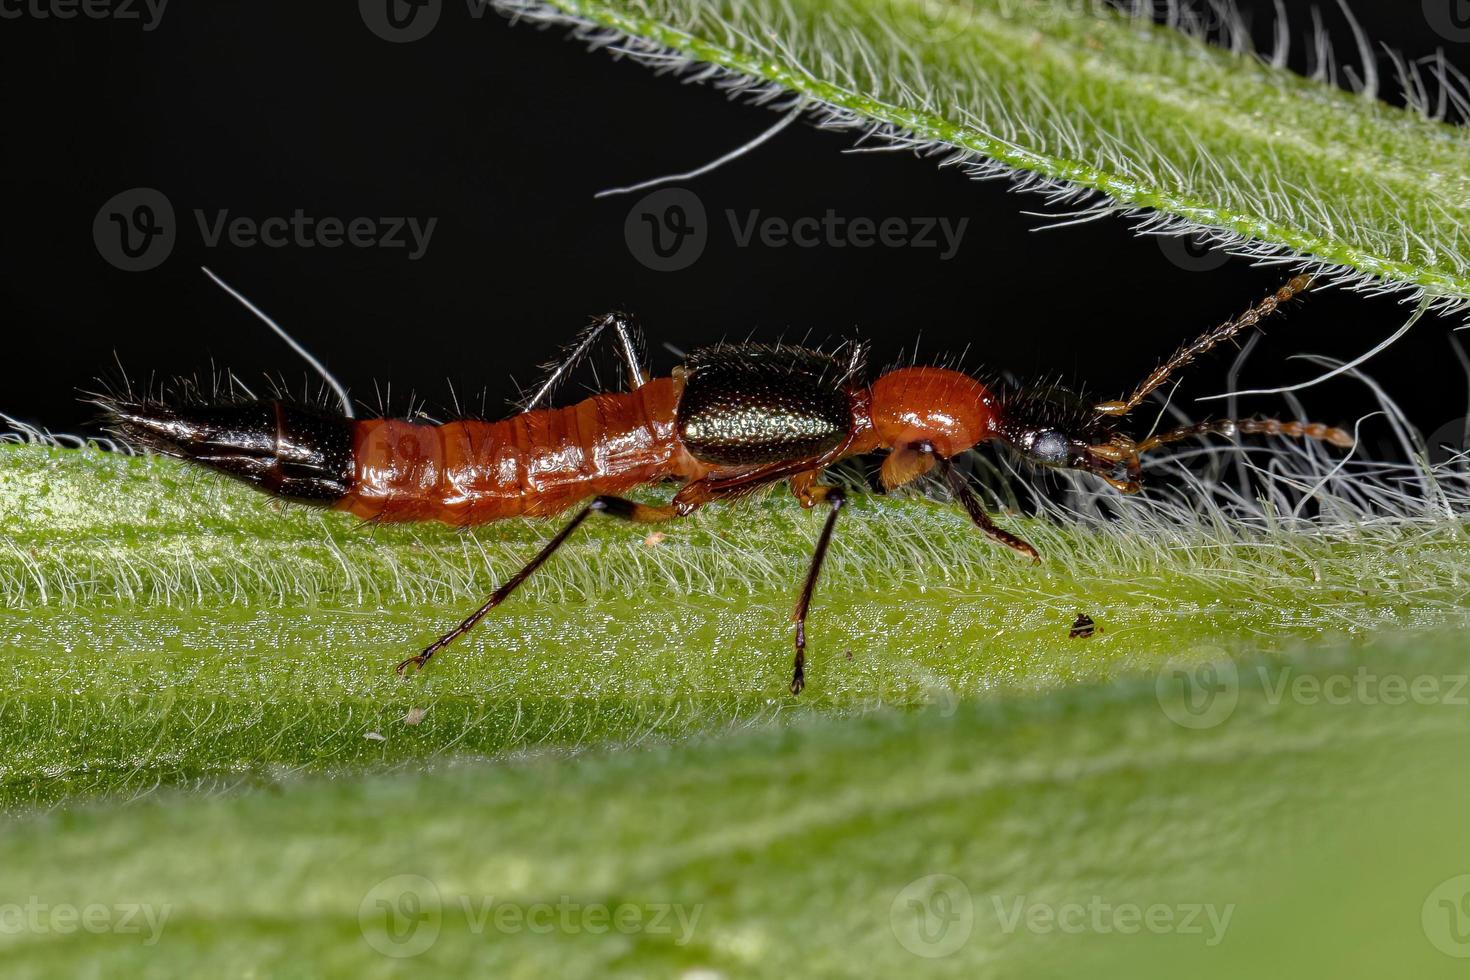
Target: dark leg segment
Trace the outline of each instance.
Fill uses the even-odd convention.
[[[493,592],[483,605],[454,628],[437,639],[420,653],[398,664],[395,670],[401,676],[411,665],[421,668],[440,650],[471,629],[492,610],[507,598],[557,550],[589,516],[598,512],[636,523],[652,523],[668,519],[676,515],[673,508],[652,507],[614,496],[598,496],[582,509],[543,547],[541,551],[513,576]]]
[[[1035,548],[1023,539],[998,527],[993,523],[982,502],[967,483],[961,473],[954,468],[948,460],[939,460],[942,472],[952,492],[963,504],[973,523],[991,538],[1039,563],[1040,557]]]
[[[813,487],[808,491],[812,497],[825,500],[830,510],[817,543],[804,584],[794,611],[795,631],[795,647],[794,670],[790,688],[792,695],[800,694],[804,687],[805,635],[805,622],[810,604],[832,537],[839,512],[846,502],[842,490],[832,487]]]

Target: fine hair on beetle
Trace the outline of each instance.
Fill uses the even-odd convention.
[[[436,521],[466,527],[515,516],[547,517],[578,508],[542,548],[470,615],[396,668],[419,669],[508,597],[594,513],[637,524],[661,523],[691,514],[710,502],[730,502],[784,481],[802,506],[828,508],[794,607],[793,695],[805,687],[806,619],[847,493],[822,477],[831,466],[855,456],[885,452],[878,476],[885,491],[906,486],[933,472],[948,486],[977,530],[1021,556],[1039,562],[1038,549],[994,522],[968,474],[954,460],[986,443],[1034,466],[1088,475],[1127,495],[1142,489],[1142,457],[1191,438],[1263,434],[1352,447],[1349,433],[1326,424],[1261,418],[1210,420],[1137,436],[1127,431],[1131,414],[1181,369],[1259,322],[1310,288],[1310,277],[1297,276],[1244,313],[1179,348],[1124,398],[1091,404],[1056,386],[993,385],[951,367],[903,366],[867,378],[863,345],[852,343],[831,354],[797,346],[727,343],[692,352],[667,376],[651,378],[642,365],[639,331],[627,314],[614,313],[595,319],[516,414],[498,421],[456,419],[440,423],[386,417],[355,419],[322,406],[276,398],[172,399],[135,396],[128,390],[95,396],[111,430],[126,442],[208,467],[283,499],[343,510],[369,522]],[[562,408],[546,406],[556,385],[597,343],[610,341],[624,367],[626,390],[601,392]],[[681,484],[667,505],[645,504],[622,496],[636,487],[667,481]]]

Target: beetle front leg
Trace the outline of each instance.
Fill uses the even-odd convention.
[[[1037,550],[1023,539],[995,525],[986,511],[983,504],[960,472],[953,467],[949,460],[939,460],[942,472],[953,494],[960,500],[974,524],[991,538],[1038,563],[1041,559]]]

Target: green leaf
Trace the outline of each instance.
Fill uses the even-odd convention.
[[[1247,54],[1223,50],[1189,35],[1115,12],[1102,4],[1052,0],[890,0],[886,3],[822,0],[501,0],[500,9],[533,20],[577,25],[610,50],[643,58],[662,71],[674,66],[737,93],[799,95],[826,124],[878,135],[974,164],[982,175],[1016,174],[1022,184],[1069,198],[1092,195],[1098,212],[1144,213],[1151,231],[1201,231],[1238,253],[1304,256],[1338,278],[1361,285],[1408,289],[1457,306],[1470,297],[1470,132],[1298,75]],[[1425,98],[1414,81],[1407,82],[1409,95]]]
[[[803,723],[642,750],[461,765],[348,780],[303,780],[274,791],[210,799],[166,793],[132,808],[87,808],[11,822],[0,837],[0,950],[9,976],[135,975],[549,975],[896,976],[919,970],[957,976],[1459,976],[1469,944],[1451,916],[1466,893],[1463,830],[1470,800],[1462,777],[1470,736],[1463,637],[1449,631],[1242,667],[1189,690],[1143,677],[1023,699]],[[1224,709],[1191,716],[1186,707],[1203,693]],[[93,907],[94,932],[73,916]]]
[[[1045,691],[1180,659],[1188,664],[1285,649],[1295,642],[1460,621],[1470,556],[1456,521],[1402,516],[1331,528],[1281,517],[1255,531],[1169,515],[1164,499],[1114,500],[1131,518],[1097,525],[1000,517],[1041,549],[1044,564],[1026,563],[978,534],[958,508],[926,499],[863,496],[845,511],[811,616],[809,690],[790,697],[791,606],[822,519],[783,493],[662,526],[661,542],[624,523],[593,520],[509,602],[415,678],[397,678],[391,667],[459,619],[533,553],[555,524],[511,520],[466,533],[438,526],[367,527],[342,514],[281,506],[248,488],[169,460],[30,446],[0,446],[0,646],[0,807],[22,808],[82,795],[146,793],[161,783],[217,786],[460,755],[665,739],[786,716],[956,702],[976,695]],[[1077,613],[1087,612],[1103,630],[1091,640],[1068,637]]]

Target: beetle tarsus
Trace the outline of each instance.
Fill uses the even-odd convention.
[[[791,695],[799,695],[805,687],[804,668],[805,635],[804,624],[804,619],[797,621],[795,632],[795,654],[792,679],[790,685]]]
[[[395,668],[395,673],[400,676],[407,676],[408,669],[412,665],[416,671],[423,669],[429,659],[432,655],[432,651],[426,651],[400,662]]]

